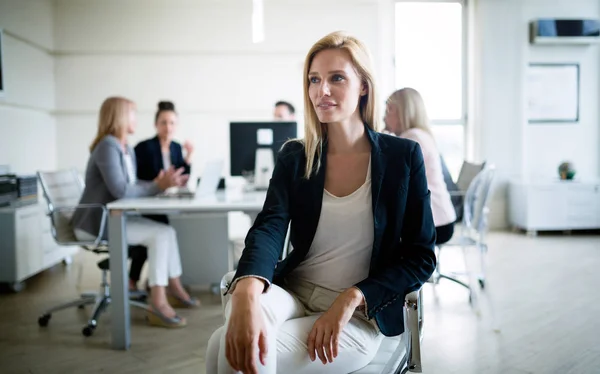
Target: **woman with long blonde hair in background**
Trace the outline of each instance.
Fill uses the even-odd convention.
[[[393,93],[388,99],[385,117],[386,131],[402,138],[410,139],[420,144],[423,154],[428,185],[431,195],[432,212],[437,234],[436,244],[442,244],[448,242],[452,237],[457,216],[443,175],[442,160],[431,129],[424,102],[419,92],[412,88],[403,88]]]
[[[162,171],[152,182],[137,181],[135,166],[135,154],[127,142],[128,136],[134,132],[137,124],[135,104],[130,100],[119,97],[110,97],[103,102],[100,111],[97,134],[90,147],[91,154],[87,166],[85,176],[85,188],[79,204],[95,203],[104,205],[121,198],[131,198],[155,195],[170,187],[182,185],[187,182],[187,177],[182,176],[183,169]],[[198,303],[186,293],[180,282],[181,265],[176,234],[173,227],[141,217],[130,217],[127,221],[126,237],[128,245],[141,245],[148,248],[150,297],[151,312],[148,316],[149,324],[166,327],[185,327],[186,321],[178,316],[167,300],[167,290],[184,306],[194,306]],[[81,208],[75,212],[72,221],[76,236],[81,240],[95,239],[99,234],[102,223],[102,213],[101,209]],[[107,233],[105,229],[103,239],[107,240]]]
[[[417,143],[377,132],[377,93],[370,55],[365,45],[354,37],[342,32],[334,32],[317,41],[309,51],[304,66],[305,138],[288,142],[279,153],[263,209],[247,235],[244,250],[234,278],[227,292],[232,296],[225,309],[226,325],[214,333],[208,344],[206,365],[208,374],[239,372],[247,373],[350,373],[368,365],[375,355],[384,336],[395,336],[404,332],[403,309],[405,295],[419,288],[431,275],[435,267],[434,243],[435,234],[421,151]],[[283,262],[279,262],[290,221],[293,250]]]

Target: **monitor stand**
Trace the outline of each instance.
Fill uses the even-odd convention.
[[[274,167],[274,163],[273,150],[269,148],[258,148],[256,151],[255,163],[254,180],[253,186],[255,190],[262,191],[267,190],[271,179]]]

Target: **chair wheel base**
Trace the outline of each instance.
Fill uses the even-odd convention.
[[[9,289],[14,293],[18,293],[24,290],[25,288],[25,283],[21,282],[13,282],[9,284]]]
[[[95,329],[95,327],[93,326],[88,326],[90,325],[86,326],[82,329],[82,334],[86,337],[88,337],[92,335]]]
[[[45,327],[48,325],[49,321],[51,318],[51,314],[44,314],[38,318],[38,325],[41,327]]]

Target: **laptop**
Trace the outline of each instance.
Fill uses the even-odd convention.
[[[216,159],[214,160],[208,161],[205,165],[202,175],[202,177],[196,188],[194,195],[195,198],[206,196],[213,195],[215,194],[218,188],[221,177],[223,166],[223,159]]]
[[[223,167],[223,159],[214,159],[206,162],[201,179],[196,187],[195,191],[191,191],[186,187],[173,190],[168,190],[157,196],[165,198],[199,198],[214,195],[217,191],[220,180]]]

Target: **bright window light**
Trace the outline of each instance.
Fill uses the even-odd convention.
[[[461,3],[437,2],[397,2],[395,8],[396,24],[395,60],[396,88],[411,87],[417,89],[422,95],[427,106],[429,116],[432,121],[463,121],[463,83],[462,70],[463,48],[462,25],[462,7]]]
[[[463,31],[462,6],[459,2],[397,2],[395,6],[395,63],[396,89],[411,87],[419,91],[424,99],[438,148],[444,159],[452,176],[456,180],[464,159],[465,123],[463,104]]]

